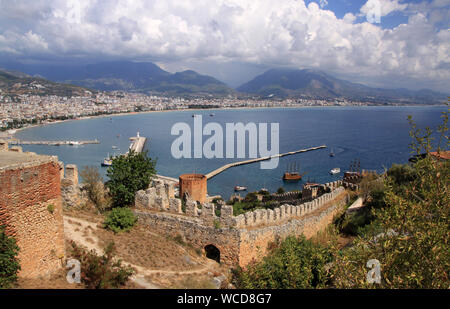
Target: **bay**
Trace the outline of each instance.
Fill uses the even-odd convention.
[[[281,158],[276,169],[266,170],[260,169],[259,163],[231,168],[208,181],[208,194],[213,195],[220,194],[227,200],[233,192],[236,185],[247,186],[250,192],[264,187],[273,192],[282,186],[287,190],[300,189],[305,181],[314,181],[323,183],[339,179],[353,160],[360,159],[362,169],[382,171],[395,163],[406,163],[411,154],[408,146],[411,141],[407,116],[412,115],[418,126],[435,128],[441,123],[440,114],[448,108],[444,106],[432,107],[332,107],[249,109],[157,112],[125,115],[76,120],[24,129],[16,133],[16,137],[25,140],[87,140],[98,139],[101,143],[97,145],[65,146],[24,145],[24,151],[31,151],[41,154],[55,155],[66,164],[76,164],[80,170],[87,165],[98,166],[104,176],[107,169],[99,166],[106,156],[126,152],[130,143],[129,139],[137,133],[148,138],[145,148],[151,158],[157,158],[157,174],[178,178],[182,173],[208,173],[225,164],[244,159],[175,159],[171,153],[171,146],[176,137],[171,134],[171,129],[174,124],[181,122],[188,123],[193,131],[193,113],[202,115],[204,126],[209,122],[218,122],[225,129],[225,123],[280,123],[279,145],[281,153],[327,144],[328,149],[320,150]],[[282,177],[287,165],[294,162],[300,165],[301,172],[306,174],[300,183],[288,184],[283,182]],[[334,167],[341,168],[341,174],[333,176],[328,173]],[[331,147],[334,151],[335,157],[329,157]]]

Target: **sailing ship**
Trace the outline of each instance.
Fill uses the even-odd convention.
[[[305,173],[304,174],[300,174],[299,169],[299,165],[295,162],[288,165],[286,171],[283,176],[283,180],[286,181],[293,182],[297,182],[301,180]]]

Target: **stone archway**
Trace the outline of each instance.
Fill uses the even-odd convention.
[[[206,255],[207,258],[214,260],[219,263],[220,263],[220,250],[215,246],[211,244],[208,245],[204,247],[204,248]]]

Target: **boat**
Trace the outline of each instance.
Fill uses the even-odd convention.
[[[213,113],[210,114],[211,118],[212,117],[216,115]]]
[[[340,168],[333,168],[330,172],[331,175],[339,174],[341,172]]]
[[[333,150],[332,148],[329,155],[331,156],[329,157],[334,157],[335,155],[334,151]]]
[[[234,191],[247,191],[247,187],[241,186],[235,186],[234,189]]]
[[[69,145],[73,146],[77,146],[82,144],[81,143],[77,141],[69,141]]]
[[[105,158],[103,162],[102,161],[101,166],[105,166],[107,167],[112,165],[112,159],[109,158]]]
[[[112,146],[112,149],[118,149],[118,147],[116,146]]]
[[[293,182],[297,182],[301,180],[304,174],[300,174],[299,169],[296,163],[289,164],[283,176],[283,181]]]

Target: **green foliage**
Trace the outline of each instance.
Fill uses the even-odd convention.
[[[221,227],[220,221],[218,220],[214,220],[214,228],[216,229],[220,229]]]
[[[94,250],[88,251],[76,245],[75,242],[71,241],[71,257],[80,261],[81,265],[81,280],[88,289],[104,289],[119,288],[124,285],[135,272],[133,268],[127,266],[123,266],[121,260],[115,258],[115,247],[113,241],[106,246],[104,254],[100,256],[97,255]]]
[[[132,205],[134,202],[134,196],[137,191],[146,189],[150,183],[151,179],[156,173],[155,166],[157,162],[147,157],[147,152],[137,153],[130,151],[128,155],[122,155],[113,159],[112,166],[108,168],[107,175],[110,179],[107,183],[107,187],[108,187],[112,196],[114,207],[122,207]]]
[[[278,187],[277,194],[281,194],[285,193],[285,189],[282,187],[280,187],[279,189]]]
[[[115,208],[109,212],[104,223],[105,228],[107,228],[117,233],[131,230],[137,221],[137,218],[132,211],[128,208]]]
[[[450,253],[448,242],[450,203],[449,185],[450,181],[450,163],[446,161],[439,161],[429,156],[425,156],[412,167],[413,171],[409,174],[408,169],[401,168],[407,174],[403,176],[396,166],[396,173],[391,173],[386,181],[387,190],[384,197],[385,207],[376,208],[372,210],[375,221],[370,227],[378,226],[378,231],[384,232],[373,237],[374,233],[366,233],[361,237],[357,238],[352,247],[335,256],[334,281],[336,288],[438,288],[447,289],[449,285]],[[414,152],[418,154],[430,152],[432,143],[431,139],[432,131],[428,128],[420,131],[410,118],[412,142],[411,146]],[[377,259],[381,265],[381,284],[371,284],[366,281],[366,275],[368,271],[366,264],[369,259]],[[449,148],[447,130],[448,112],[444,112],[443,116],[444,122],[437,130],[441,135],[437,151],[441,151],[441,142],[445,142],[444,148]],[[408,174],[415,176],[407,178]]]
[[[50,204],[47,206],[47,210],[52,214],[54,213],[55,208],[54,204]]]
[[[252,263],[245,269],[238,268],[233,271],[233,282],[237,288],[252,289],[297,289],[320,288],[325,287],[329,279],[325,265],[331,261],[331,254],[327,249],[322,246],[304,238],[288,237],[266,257],[260,263]]]
[[[391,179],[391,181],[395,183],[398,186],[405,184],[407,184],[414,180],[417,176],[416,172],[412,166],[408,165],[393,164],[391,168],[388,170],[387,174]]]
[[[7,236],[5,232],[4,226],[0,226],[0,288],[7,288],[11,287],[13,283],[17,281],[17,274],[20,269],[20,265],[17,257],[19,249],[14,238]]]

